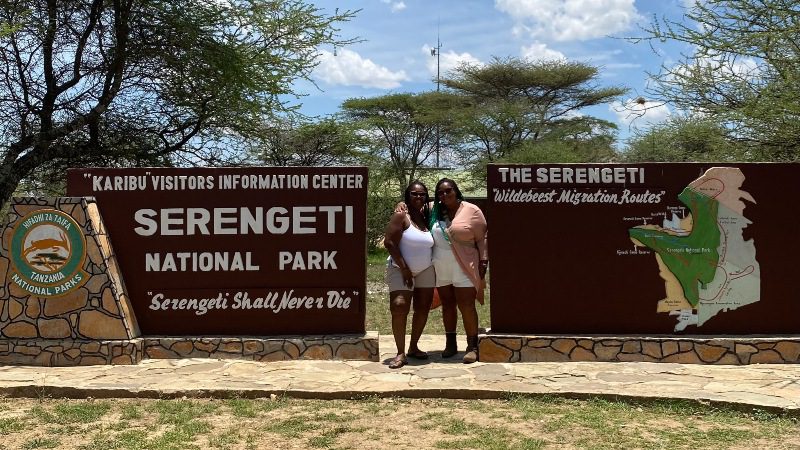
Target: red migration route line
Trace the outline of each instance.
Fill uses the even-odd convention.
[[[728,275],[732,275],[733,276],[729,279],[732,280],[746,276],[751,275],[754,271],[754,265],[750,265],[738,272],[733,272]]]
[[[726,279],[721,285],[721,286],[719,290],[713,297],[709,298],[699,298],[699,301],[703,301],[706,302],[710,301],[715,300],[720,297],[723,292],[728,285],[730,281],[730,280],[726,271],[722,270],[722,273],[726,274],[725,275]]]
[[[714,199],[722,193],[725,189],[725,184],[721,179],[715,178],[709,178],[694,188],[691,188],[701,194],[713,199]],[[714,181],[718,182],[722,186],[716,194],[712,196],[709,196],[704,193],[700,191],[700,187],[712,181]]]

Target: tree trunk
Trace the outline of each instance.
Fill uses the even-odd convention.
[[[21,178],[13,173],[6,173],[6,176],[0,176],[0,210],[6,210],[11,199],[12,198]]]

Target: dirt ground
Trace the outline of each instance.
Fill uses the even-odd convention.
[[[327,401],[276,398],[253,400],[136,400],[127,399],[95,400],[0,399],[0,449],[56,448],[71,449],[147,448],[160,449],[204,448],[243,449],[279,448],[286,449],[329,448],[371,449],[391,447],[397,449],[472,448],[480,449],[597,448],[723,448],[727,449],[778,448],[800,448],[800,425],[796,419],[758,411],[744,412],[717,409],[689,403],[669,402],[645,405],[589,400],[511,398],[507,400],[368,399]]]

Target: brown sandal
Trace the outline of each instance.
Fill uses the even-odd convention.
[[[406,365],[407,364],[407,360],[406,355],[401,353],[396,356],[389,364],[389,368],[392,369],[397,369],[402,367]]]

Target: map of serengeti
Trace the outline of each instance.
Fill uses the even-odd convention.
[[[757,261],[754,240],[744,241],[743,230],[750,222],[743,214],[745,207],[743,199],[756,203],[750,194],[740,189],[745,177],[739,168],[712,168],[684,189],[677,198],[691,211],[683,219],[673,213],[671,218],[665,219],[662,225],[643,225],[629,229],[630,238],[636,246],[649,247],[654,251],[661,277],[665,280],[666,297],[658,302],[657,312],[664,312],[677,317],[675,332],[682,331],[689,325],[700,326],[719,313],[739,308],[760,301],[760,268]]]

